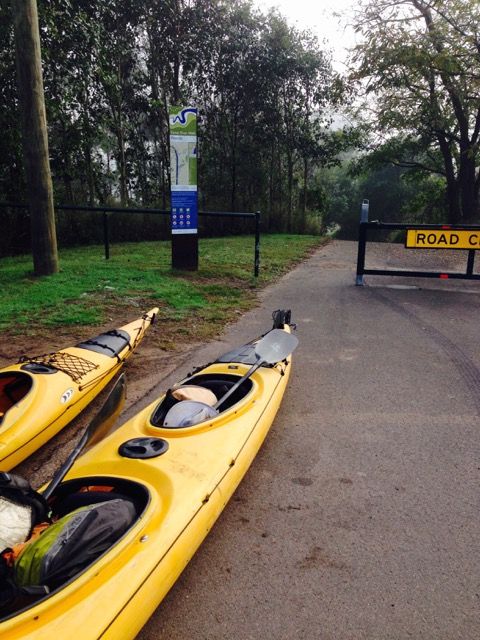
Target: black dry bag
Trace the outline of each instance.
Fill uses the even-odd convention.
[[[38,538],[25,547],[15,562],[14,579],[16,585],[22,587],[40,585],[45,585],[52,591],[70,579],[93,562],[121,537],[135,519],[136,512],[134,504],[126,499],[115,499],[105,502],[84,506],[64,516],[45,530]]]

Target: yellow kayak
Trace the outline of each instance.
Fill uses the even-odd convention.
[[[140,318],[118,329],[112,330],[73,346],[48,354],[31,358],[23,357],[19,363],[0,370],[0,469],[8,471],[39,448],[64,427],[92,401],[116,374],[139,343],[158,312],[155,307]]]
[[[290,324],[278,325],[261,339],[238,348],[195,372],[89,450],[78,459],[51,497],[54,512],[74,496],[111,490],[135,503],[136,516],[125,534],[99,558],[65,584],[22,610],[11,612],[0,622],[0,637],[4,640],[48,640],[66,638],[126,640],[134,638],[177,579],[215,522],[252,462],[271,426],[287,386],[291,368],[291,357],[283,354],[279,362],[263,359],[259,345],[286,335],[296,345],[297,339],[290,333]],[[200,390],[201,404],[208,404],[208,395],[213,394],[219,405],[215,416],[189,426],[167,425],[173,407],[190,400],[176,399],[176,391]],[[232,392],[233,386],[243,378],[243,383]]]

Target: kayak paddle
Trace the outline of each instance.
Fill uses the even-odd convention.
[[[298,340],[295,336],[280,329],[273,329],[262,338],[255,346],[255,353],[257,361],[247,372],[243,377],[232,386],[224,396],[217,401],[213,408],[218,409],[240,386],[246,380],[261,366],[265,364],[273,364],[281,361],[288,357],[295,349],[298,344]]]
[[[75,461],[83,450],[92,446],[100,441],[107,435],[120,413],[123,407],[125,399],[125,375],[122,373],[111,390],[104,404],[98,413],[94,417],[90,423],[75,447],[61,467],[56,471],[52,479],[43,493],[43,498],[48,499],[70,469]]]
[[[265,364],[274,364],[285,359],[294,351],[298,344],[298,339],[290,333],[280,329],[273,329],[255,344],[255,355],[257,360],[242,378],[235,383],[213,406],[200,402],[187,400],[178,403],[171,408],[164,420],[164,427],[175,427],[190,426],[215,417],[219,412],[219,407],[261,366]]]

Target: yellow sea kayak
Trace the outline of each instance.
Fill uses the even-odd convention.
[[[6,471],[14,467],[44,444],[83,410],[102,390],[115,375],[128,357],[139,344],[159,310],[154,308],[137,320],[122,327],[81,342],[75,346],[62,349],[56,352],[30,358],[24,356],[19,363],[0,369],[0,469]]]
[[[272,334],[286,336],[296,343],[288,324],[278,325],[261,339],[238,348],[195,372],[104,439],[79,458],[52,496],[53,512],[61,510],[66,501],[81,495],[85,505],[85,495],[111,491],[134,502],[137,515],[127,532],[96,561],[49,595],[19,611],[11,611],[0,623],[0,637],[4,640],[48,640],[66,638],[126,640],[134,638],[172,586],[211,528],[249,467],[271,426],[287,386],[291,368],[291,356],[266,364],[258,346]],[[174,392],[201,388],[202,403],[211,392],[218,403],[250,369],[255,369],[218,409],[216,416],[190,426],[165,426],[172,408],[186,400],[176,399]]]

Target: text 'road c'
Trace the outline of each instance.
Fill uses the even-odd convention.
[[[456,229],[434,229],[408,229],[405,244],[406,248],[457,249],[480,250],[480,230]]]

